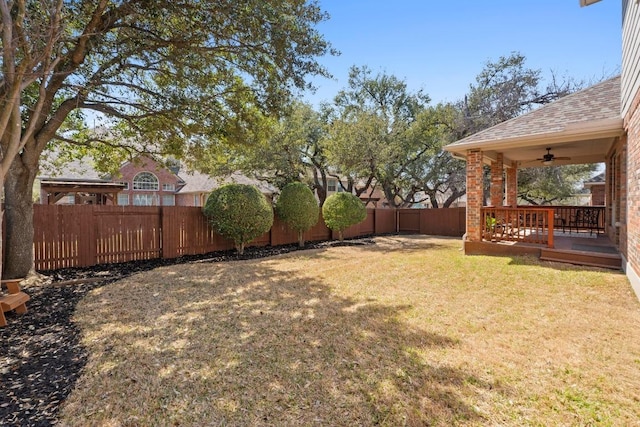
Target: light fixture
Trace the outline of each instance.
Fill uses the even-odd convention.
[[[552,165],[554,162],[554,160],[552,159],[548,160],[546,160],[542,162],[543,165],[548,166]]]

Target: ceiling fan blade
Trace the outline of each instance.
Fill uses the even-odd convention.
[[[571,158],[569,157],[554,157],[554,160],[571,160]]]

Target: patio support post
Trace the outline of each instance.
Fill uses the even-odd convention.
[[[467,240],[480,242],[482,239],[482,224],[481,211],[483,204],[483,154],[481,150],[468,150],[467,155],[466,184],[467,192],[466,223],[466,228]]]
[[[491,206],[496,207],[503,206],[504,194],[503,162],[503,153],[498,153],[496,161],[491,161],[491,172],[490,195],[490,202]]]
[[[511,167],[507,168],[506,173],[507,205],[513,208],[517,208],[517,164],[515,161],[511,163]]]

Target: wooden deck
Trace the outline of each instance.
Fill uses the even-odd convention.
[[[491,255],[504,256],[529,254],[546,261],[561,262],[579,265],[618,269],[622,269],[622,259],[615,245],[603,234],[591,234],[587,231],[579,233],[574,232],[570,235],[566,233],[555,236],[553,241],[554,247],[550,248],[544,244],[506,241],[494,242],[485,241],[481,242],[465,242],[465,253],[469,255]]]
[[[574,264],[618,269],[622,269],[622,259],[620,254],[615,245],[610,241],[608,237],[602,234],[595,234],[596,238],[584,237],[556,237],[554,241],[554,248],[541,248],[540,260],[542,260],[571,263]]]

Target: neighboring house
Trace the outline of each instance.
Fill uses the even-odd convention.
[[[604,232],[620,254],[622,267],[640,299],[640,0],[622,0],[622,75],[565,97],[531,112],[497,125],[449,145],[445,149],[467,160],[467,207],[465,252],[470,253],[489,246],[499,247],[483,237],[502,238],[487,228],[487,214],[510,215],[517,205],[517,172],[519,168],[552,164],[605,163],[605,207],[601,209],[605,216]],[[491,208],[483,208],[482,172],[485,164],[491,167]],[[500,230],[512,240],[516,237],[508,222]],[[580,0],[581,6],[587,6],[599,0]],[[513,253],[515,249],[510,245],[508,251]],[[548,246],[552,247],[553,239],[549,239]],[[554,223],[553,216],[546,223]]]
[[[370,188],[361,193],[359,197],[368,208],[386,208],[391,207],[384,195],[383,191],[375,187],[372,192]],[[336,177],[327,178],[327,197],[334,194],[345,191]],[[364,181],[358,184],[360,185],[364,185]]]
[[[584,182],[584,187],[589,191],[590,195],[590,206],[605,206],[606,204],[605,177],[605,173],[603,172]]]
[[[221,185],[230,182],[256,185],[267,197],[271,197],[276,189],[265,183],[251,179],[237,173],[226,179],[220,180],[195,171],[181,171],[179,166],[168,167],[146,156],[140,156],[134,160],[124,163],[115,177],[101,177],[88,166],[89,162],[75,162],[68,165],[62,170],[49,176],[39,177],[41,188],[40,203],[47,204],[79,204],[83,203],[146,206],[203,206],[210,192]]]

